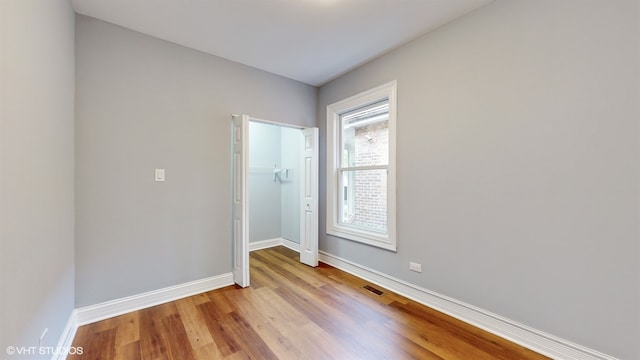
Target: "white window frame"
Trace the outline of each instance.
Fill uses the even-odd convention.
[[[396,226],[396,103],[397,84],[395,80],[327,106],[327,219],[326,230],[327,234],[393,251],[397,251]],[[387,184],[387,234],[354,228],[340,224],[339,217],[340,196],[339,185],[339,178],[341,162],[341,122],[340,115],[383,99],[388,99],[389,103],[389,158]]]

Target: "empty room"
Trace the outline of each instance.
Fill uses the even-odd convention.
[[[0,359],[631,359],[640,360],[640,0],[0,0]]]

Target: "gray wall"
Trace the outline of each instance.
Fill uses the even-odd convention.
[[[44,329],[49,329],[45,346],[55,347],[74,307],[74,97],[74,14],[69,1],[1,0],[0,5],[0,52],[1,56],[0,77],[0,350],[4,359],[6,346],[29,347],[39,345],[38,340]],[[10,358],[49,358],[39,355],[39,351],[26,357],[14,355]]]
[[[638,1],[611,1],[499,0],[339,78],[320,88],[318,115],[321,138],[320,249],[371,268],[606,353],[626,359],[640,359],[640,333],[639,134],[640,104]],[[398,252],[394,253],[325,235],[326,193],[326,105],[394,79],[398,80],[398,189]],[[423,273],[409,272],[408,261],[422,263]]]
[[[300,198],[301,192],[300,188],[301,184],[301,164],[302,158],[301,154],[303,138],[300,129],[281,127],[281,157],[282,167],[289,169],[288,178],[282,185],[281,196],[281,236],[285,239],[300,244],[300,224],[301,202]]]
[[[243,113],[256,117],[305,126],[315,126],[316,88],[185,48],[78,14],[76,18],[76,292],[76,305],[80,307],[231,271],[230,140],[230,114]],[[154,168],[166,168],[166,181],[158,184],[153,179]]]
[[[270,124],[251,122],[249,138],[249,195],[249,241],[253,242],[281,237],[281,211],[282,207],[281,196],[282,185],[278,182],[274,182],[273,168],[275,164],[281,168],[281,132],[280,127]]]
[[[299,129],[257,122],[250,122],[250,128],[249,161],[250,165],[249,176],[249,241],[254,242],[282,237],[295,243],[300,243],[300,168],[302,140],[302,135]],[[274,182],[273,167],[275,163],[278,168],[289,170],[280,174],[281,180]]]

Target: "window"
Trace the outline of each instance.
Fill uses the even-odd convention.
[[[328,177],[327,182],[327,233],[333,235],[395,251],[396,247],[395,220],[395,154],[396,82],[394,81],[333,104],[327,107],[327,125],[328,129],[327,150]]]

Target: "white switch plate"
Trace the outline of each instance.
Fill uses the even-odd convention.
[[[421,264],[416,263],[412,262],[410,262],[410,270],[421,273],[422,271]]]
[[[165,169],[155,169],[155,181],[157,182],[161,182],[165,181]]]

